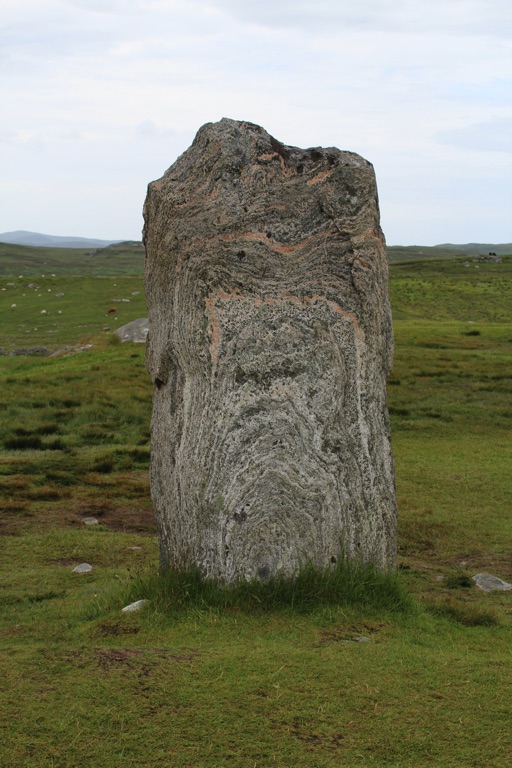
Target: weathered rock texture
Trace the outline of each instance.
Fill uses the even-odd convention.
[[[192,145],[160,179],[150,184],[145,205],[146,286],[150,328],[146,362],[155,385],[152,430],[151,488],[158,525],[162,567],[198,565],[205,574],[228,581],[280,573],[291,575],[308,562],[323,567],[340,557],[361,558],[388,569],[395,565],[396,511],[393,468],[384,383],[392,361],[392,334],[385,249],[380,226],[374,167],[358,155],[333,148],[304,150],[282,144],[256,125],[226,119],[201,127]]]
[[[149,329],[149,323],[147,318],[141,318],[130,322],[114,331],[115,335],[123,342],[145,343],[146,342]]]

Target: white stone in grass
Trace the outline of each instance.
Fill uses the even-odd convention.
[[[98,525],[98,520],[94,517],[85,517],[83,518],[82,519],[83,523],[88,526]]]
[[[473,576],[473,579],[479,588],[487,592],[498,590],[503,591],[512,590],[512,584],[509,583],[493,575],[485,573],[481,573]]]
[[[92,566],[88,563],[81,563],[73,569],[72,573],[87,573],[92,571]]]
[[[121,612],[134,612],[139,610],[149,601],[146,599],[141,599],[124,607]]]

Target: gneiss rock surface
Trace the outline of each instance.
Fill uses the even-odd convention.
[[[152,429],[151,490],[158,525],[162,567],[198,565],[205,574],[229,581],[282,573],[290,576],[308,561],[322,568],[343,555],[373,562],[383,568],[395,567],[396,515],[394,477],[384,383],[392,361],[392,333],[385,245],[380,227],[376,183],[372,165],[358,155],[333,148],[304,150],[283,145],[257,125],[225,119],[201,127],[192,145],[159,180],[150,184],[145,205],[146,286],[150,328],[147,353],[147,367],[155,384]]]

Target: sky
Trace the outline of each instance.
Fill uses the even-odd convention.
[[[146,184],[162,175],[189,146],[201,125],[226,117],[257,123],[285,144],[302,147],[335,146],[361,154],[375,165],[383,229],[389,245],[512,242],[512,2],[508,0],[0,0],[0,232],[22,229],[56,235],[140,240]]]

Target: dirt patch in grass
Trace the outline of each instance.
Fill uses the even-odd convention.
[[[483,571],[490,572],[503,578],[512,577],[512,557],[510,552],[497,553],[483,552],[471,554],[458,559],[455,566],[469,572],[475,573]]]
[[[126,666],[130,668],[137,666],[133,662],[143,654],[143,651],[138,649],[129,649],[110,648],[106,649],[95,649],[96,659],[99,667],[105,670],[109,670],[113,667],[120,666]]]
[[[67,488],[63,490],[56,484],[26,490],[24,499],[16,490],[12,498],[0,499],[0,528],[3,535],[20,535],[37,527],[42,529],[60,527],[84,527],[83,518],[94,517],[98,519],[98,523],[114,531],[130,533],[139,533],[151,535],[156,534],[156,524],[149,498],[149,494],[136,496],[128,500],[123,499],[119,500],[109,497],[100,499],[87,496],[74,496]]]
[[[100,669],[108,672],[118,670],[135,672],[138,678],[148,678],[152,672],[160,666],[163,660],[170,660],[179,664],[193,662],[198,652],[186,650],[179,654],[173,653],[169,649],[157,648],[146,648],[142,649],[126,648],[95,648],[94,653],[96,662]]]
[[[342,747],[345,736],[341,733],[316,733],[311,731],[304,727],[304,723],[295,720],[290,729],[290,733],[295,737],[302,742],[306,750],[310,750],[319,747],[329,748],[334,749]]]
[[[350,625],[341,625],[332,629],[322,631],[317,645],[324,645],[332,643],[349,641],[358,642],[363,637],[370,637],[382,632],[386,626],[384,622],[365,622],[364,624]]]
[[[99,624],[98,629],[100,635],[105,636],[121,636],[138,634],[140,631],[140,627],[135,625],[128,625],[122,622],[112,621],[106,621]]]
[[[75,516],[75,522],[83,523],[82,518],[87,517],[96,517],[101,525],[115,531],[131,533],[141,533],[154,534],[156,530],[156,524],[152,509],[145,505],[129,504],[120,504],[107,500],[103,502],[95,503],[88,500],[79,500],[74,502],[73,509]]]

